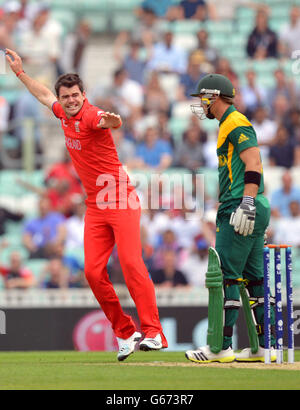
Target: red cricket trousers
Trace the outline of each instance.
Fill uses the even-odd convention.
[[[136,331],[136,327],[131,317],[124,313],[107,272],[107,264],[116,243],[118,254],[126,285],[135,304],[139,318],[142,332],[148,337],[154,337],[160,332],[163,342],[163,346],[167,348],[167,342],[161,328],[157,306],[154,286],[143,260],[140,236],[140,220],[141,208],[135,209],[107,209],[101,210],[88,207],[85,218],[84,246],[85,254],[85,274],[88,282],[95,296],[106,316],[110,321],[116,336],[125,339],[129,337]]]

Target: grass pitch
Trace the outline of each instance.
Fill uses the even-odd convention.
[[[296,363],[292,365],[286,363],[282,365],[246,364],[239,363],[225,364],[210,364],[206,365],[192,363],[186,360],[183,352],[138,352],[129,357],[126,361],[119,363],[116,359],[116,353],[98,352],[12,352],[0,353],[0,390],[7,390],[166,390],[206,390],[210,389],[219,390],[241,390],[245,389],[256,390],[270,389],[275,390],[290,389],[300,389],[300,351],[296,352]]]

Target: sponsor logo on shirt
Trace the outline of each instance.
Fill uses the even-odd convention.
[[[246,141],[250,139],[246,136],[247,135],[241,134],[238,141],[238,144],[242,144],[241,143]]]
[[[80,151],[81,149],[81,145],[80,140],[76,139],[68,138],[70,137],[65,137],[65,142],[67,147],[71,149],[74,149]]]
[[[78,121],[76,121],[74,125],[75,127],[75,131],[79,133],[80,131],[79,124],[81,123]]]
[[[218,166],[221,167],[226,166],[228,161],[226,156],[223,154],[221,155],[219,155],[218,158]]]

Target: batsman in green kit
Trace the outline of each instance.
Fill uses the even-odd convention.
[[[207,346],[200,347],[196,350],[186,352],[186,358],[197,363],[247,361],[264,361],[264,296],[263,281],[264,275],[263,262],[264,234],[270,220],[270,206],[264,194],[263,169],[255,131],[247,118],[233,107],[235,91],[231,82],[226,77],[216,74],[209,74],[201,79],[194,96],[200,98],[200,104],[192,104],[192,111],[201,119],[207,118],[219,120],[219,132],[217,142],[219,185],[219,205],[216,223],[216,248],[210,248],[206,284],[209,294]],[[233,328],[237,320],[241,303],[244,309],[249,338],[250,347],[236,354],[232,348]],[[275,348],[272,350],[272,360],[276,360]],[[272,319],[274,325],[274,313]]]

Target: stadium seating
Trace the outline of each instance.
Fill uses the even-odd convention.
[[[200,168],[199,170],[198,168],[198,173],[204,175],[205,192],[206,192],[208,196],[214,199],[218,198],[218,177],[217,173],[215,169],[204,168]]]
[[[0,75],[0,90],[1,96],[2,96],[6,99],[9,104],[13,104],[16,101],[20,94],[21,88],[20,83],[16,77],[17,76],[13,75],[9,70],[5,75]]]
[[[136,18],[132,13],[131,11],[125,11],[121,13],[118,12],[114,14],[111,18],[112,22],[112,28],[113,32],[117,32],[125,30],[126,31],[131,31],[134,27],[136,22]]]
[[[221,33],[225,35],[229,35],[229,34],[233,33],[233,28],[234,28],[232,20],[217,21],[209,20],[205,22],[205,26],[206,30],[210,33]]]
[[[182,118],[182,117],[176,118],[178,117],[174,117],[170,119],[169,123],[169,127],[170,131],[172,134],[176,143],[178,143],[181,141],[182,137],[182,135],[187,127],[189,120],[187,117]]]
[[[177,47],[181,47],[182,48],[188,53],[197,47],[197,40],[194,34],[192,33],[183,33],[185,34],[179,33],[175,33],[174,36],[174,43]]]
[[[44,269],[47,262],[45,259],[28,259],[26,262],[26,268],[28,268],[33,274],[37,282],[39,282],[40,279]]]
[[[31,173],[27,173],[26,171],[18,170],[2,170],[0,173],[0,195],[4,195],[7,194],[15,198],[31,193],[19,183],[18,180],[30,183],[31,184],[38,188],[42,188],[43,186],[44,172],[41,170],[37,170]]]
[[[28,257],[28,253],[24,247],[19,243],[9,243],[9,246],[1,250],[0,257],[0,264],[6,265],[9,263],[9,259],[10,255],[13,251],[17,251],[25,261]]]
[[[191,111],[190,107],[191,103],[190,101],[184,101],[182,102],[177,102],[173,104],[172,113],[172,117],[180,118],[184,118],[189,119],[191,116]]]
[[[300,287],[300,273],[299,275],[300,269],[300,255],[299,250],[297,250],[293,249],[293,254],[292,252],[293,258],[293,273],[294,271],[293,278],[293,285],[295,289],[299,289]],[[282,268],[285,269],[285,267]]]
[[[66,256],[68,257],[72,257],[75,258],[78,262],[79,263],[83,266],[84,264],[84,249],[82,248],[77,248],[73,250],[69,250],[66,252]]]
[[[108,28],[109,26],[109,22],[107,16],[102,12],[96,12],[90,11],[88,12],[84,11],[82,15],[82,19],[89,23],[90,26],[92,31],[96,34],[105,32]]]
[[[201,124],[201,126],[205,132],[206,131],[209,135],[217,135],[219,126],[218,127],[218,123],[215,121],[203,121]]]
[[[73,8],[79,1],[80,0],[52,0],[51,3],[51,8],[55,10],[56,9],[61,9],[65,10],[67,9],[69,10]]]
[[[71,10],[73,9],[56,9],[52,10],[52,15],[54,19],[58,21],[61,25],[63,29],[65,34],[74,30],[76,25],[77,19],[76,14]]]
[[[4,75],[0,75],[0,87],[5,89],[9,89],[20,88],[19,82],[15,75],[14,75],[10,72],[8,72]]]
[[[196,21],[182,20],[184,21],[177,21],[169,25],[170,30],[175,34],[194,34],[202,28],[206,27],[203,23]]]
[[[78,2],[77,9],[83,12],[89,11],[90,12],[102,12],[106,13],[111,7],[111,5],[112,1],[108,0],[100,0],[102,1],[96,0],[88,0],[90,1],[82,0],[78,1]]]

